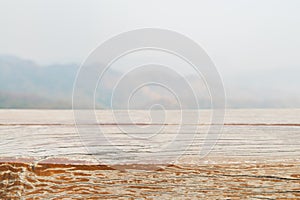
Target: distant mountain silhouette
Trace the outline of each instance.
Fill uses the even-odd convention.
[[[72,107],[72,95],[73,85],[79,65],[75,64],[61,65],[40,66],[32,61],[19,58],[14,56],[0,55],[0,108],[47,108],[68,109]],[[300,81],[299,77],[300,69],[296,67],[294,68],[258,71],[248,71],[235,73],[229,72],[222,74],[227,96],[227,104],[229,108],[281,108],[296,107],[300,108],[300,91],[299,89]],[[114,103],[114,108],[123,108],[127,106],[125,100],[133,86],[145,80],[159,80],[170,79],[169,83],[175,88],[177,94],[183,98],[182,100],[187,106],[192,105],[192,97],[186,90],[186,85],[182,84],[179,78],[160,70],[158,75],[154,71],[144,72],[142,75],[134,73],[127,77],[127,81],[116,90],[118,95],[115,96]],[[174,98],[167,92],[155,87],[146,87],[138,93],[132,107],[134,109],[141,109],[147,107],[152,103],[168,105],[167,107],[171,109],[176,107]],[[121,72],[113,71],[103,80],[102,88],[100,87],[97,92],[96,101],[98,108],[110,108],[112,90],[118,78],[122,75]],[[190,75],[187,79],[198,88],[198,97],[201,99],[200,106],[204,108],[209,107],[209,97],[202,94],[207,92],[200,80]]]
[[[64,65],[40,66],[31,61],[11,56],[0,56],[0,108],[71,108],[71,99],[72,89],[78,66],[74,65]]]

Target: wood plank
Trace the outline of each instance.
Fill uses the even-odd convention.
[[[174,164],[164,163],[134,163],[136,160],[116,154],[112,155],[103,153],[95,159],[82,143],[77,132],[72,111],[68,110],[0,110],[0,199],[56,199],[68,198],[109,199],[116,197],[131,198],[185,198],[192,199],[207,198],[220,199],[227,198],[234,199],[255,198],[259,199],[268,198],[300,198],[300,110],[284,109],[280,110],[227,110],[223,132],[215,146],[208,156],[200,159],[199,154],[201,146],[207,139],[205,134],[208,128],[210,111],[201,111],[202,119],[201,124],[187,125],[179,134],[185,134],[188,140],[195,135],[189,131],[197,125],[198,133],[190,146]],[[133,155],[139,156],[139,150],[148,150],[149,146],[137,144],[127,138],[121,141],[119,136],[122,132],[114,122],[111,111],[98,111],[97,116],[101,117],[102,129],[109,136],[111,141],[120,143],[122,149],[136,151]],[[161,142],[175,136],[179,126],[176,122],[178,111],[170,111],[168,115],[162,137],[160,137]],[[148,123],[148,119],[144,112],[136,111],[133,114],[137,123]],[[133,133],[138,133],[139,128],[125,121],[122,125]],[[116,161],[114,165],[110,165],[100,160],[109,159]],[[151,127],[140,134],[148,135],[155,127]],[[105,152],[106,145],[113,145],[104,143],[98,147]],[[91,141],[90,145],[97,145],[97,141]],[[174,148],[173,153],[177,153],[178,149]]]

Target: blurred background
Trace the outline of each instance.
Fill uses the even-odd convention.
[[[168,29],[184,34],[201,45],[214,62],[223,80],[226,92],[228,108],[300,108],[300,36],[300,0],[237,0],[175,1],[167,0],[162,2],[157,0],[151,1],[140,0],[122,1],[96,0],[92,1],[76,0],[54,0],[50,1],[30,0],[25,1],[9,0],[0,0],[0,108],[40,108],[67,109],[72,107],[72,90],[76,74],[81,64],[96,47],[104,41],[117,34],[135,29],[149,27]],[[143,97],[139,100],[142,105],[155,98],[156,102],[168,101],[161,92],[153,90],[145,92]],[[120,62],[107,80],[107,83],[122,73],[122,67],[144,56],[139,55]],[[109,103],[107,95],[112,88],[107,84],[106,93],[100,93],[96,100],[99,108],[107,108]],[[187,66],[177,62],[174,67],[179,68],[188,79],[194,81]],[[208,107],[208,100],[203,97],[202,108]]]

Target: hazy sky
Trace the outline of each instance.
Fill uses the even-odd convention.
[[[150,1],[142,0],[121,0],[117,1],[105,0],[47,0],[28,0],[24,1],[12,0],[0,0],[0,54],[10,54],[33,60],[41,64],[68,63],[81,63],[97,45],[116,34],[134,29],[146,27],[167,28],[185,34],[200,44],[207,52],[222,72],[228,69],[238,70],[299,67],[300,63],[300,0],[220,0],[194,1],[154,0]]]

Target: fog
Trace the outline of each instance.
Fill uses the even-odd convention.
[[[300,65],[300,11],[300,1],[296,0],[239,0],[173,1],[169,0],[163,1],[156,0],[152,1],[138,0],[123,1],[97,0],[92,1],[76,0],[54,0],[50,1],[30,0],[25,1],[9,0],[1,0],[0,5],[0,48],[2,71],[6,56],[15,56],[16,60],[29,60],[37,67],[66,66],[73,66],[72,76],[81,64],[98,45],[117,34],[135,29],[148,27],[168,29],[185,35],[199,44],[207,53],[215,64],[222,77],[230,107],[299,107],[299,84],[298,77]],[[21,90],[16,82],[15,90],[10,87],[8,79],[2,78],[0,92],[1,96],[19,95]],[[57,70],[50,75],[55,79],[65,75],[65,70]],[[170,66],[176,67],[180,61],[163,58],[169,61]],[[134,64],[134,61],[129,58],[121,64],[120,72],[125,64]],[[61,92],[64,100],[69,103],[70,93]],[[16,81],[31,79],[30,75],[23,74],[25,78],[12,79]],[[30,94],[44,97],[44,95],[33,89]],[[182,72],[188,74],[188,67],[179,67]],[[17,70],[13,68],[6,64],[6,69]],[[69,89],[74,80],[70,77]],[[34,84],[30,88],[37,88]],[[5,73],[1,71],[3,78]],[[14,67],[23,67],[19,65]]]

